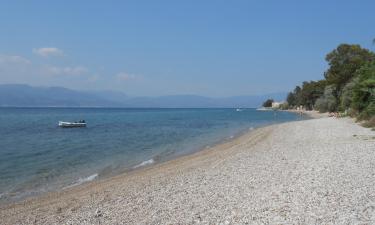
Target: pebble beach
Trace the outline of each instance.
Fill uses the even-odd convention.
[[[0,224],[375,224],[375,132],[362,127],[349,118],[324,118],[320,118],[279,124],[258,128],[230,141],[193,154],[155,165],[139,169],[110,178],[91,182],[57,192],[50,193],[15,203],[0,206]]]

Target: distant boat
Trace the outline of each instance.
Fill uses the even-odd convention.
[[[82,127],[86,127],[86,123],[83,119],[82,121],[76,122],[69,122],[59,121],[58,126],[64,128],[71,128]]]
[[[243,109],[239,108],[237,108],[236,111],[239,112],[243,111]]]

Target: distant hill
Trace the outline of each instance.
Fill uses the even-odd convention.
[[[117,103],[100,97],[92,94],[68,89],[59,87],[34,87],[26,85],[12,84],[5,85],[0,85],[0,106],[12,106],[35,107],[48,107],[46,106],[55,107],[103,107],[116,106]]]
[[[177,95],[154,97],[130,97],[121,92],[111,91],[78,91],[60,87],[33,87],[28,85],[12,84],[0,85],[0,106],[5,107],[148,107],[171,108],[202,108],[225,107],[231,108],[240,107],[259,107],[266,99],[271,98],[278,101],[284,100],[287,93],[278,93],[256,96],[237,96],[222,98],[213,98],[194,95]]]

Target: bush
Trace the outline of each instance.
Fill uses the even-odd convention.
[[[359,119],[365,119],[369,118],[375,114],[375,62],[373,62],[364,66],[356,72],[358,79],[355,84],[353,88],[352,98],[352,102],[351,104],[352,108],[360,112]]]
[[[375,115],[375,102],[371,102],[359,115],[359,120],[363,120],[372,119]]]
[[[318,99],[317,100],[314,107],[322,113],[327,112],[332,112],[336,110],[337,106],[337,102],[335,97],[333,94],[335,88],[331,85],[325,88],[323,96],[322,96]]]
[[[288,110],[289,109],[289,105],[286,101],[285,103],[281,104],[279,108],[283,110]]]
[[[365,127],[370,127],[368,128],[372,127],[375,128],[375,116],[372,116],[369,120],[363,123],[364,128]]]
[[[343,111],[348,110],[350,107],[352,103],[353,95],[353,90],[355,86],[358,82],[358,78],[354,78],[352,81],[345,85],[345,86],[342,91],[340,105],[340,109]]]
[[[351,117],[357,117],[358,115],[358,111],[354,109],[350,108],[347,110],[347,115]]]
[[[318,99],[317,100],[315,104],[315,109],[316,109],[321,113],[327,112],[328,111],[327,109],[327,105],[323,97],[322,97]]]

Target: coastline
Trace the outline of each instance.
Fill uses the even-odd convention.
[[[375,147],[373,140],[360,140],[356,137],[369,136],[373,133],[367,129],[360,127],[348,119],[323,118],[278,124],[258,128],[242,135],[232,140],[204,150],[154,165],[142,168],[112,177],[79,185],[59,192],[51,193],[8,205],[0,206],[0,217],[7,225],[16,223],[29,224],[35,223],[40,224],[70,223],[91,224],[107,223],[111,224],[124,222],[141,224],[158,223],[194,223],[194,221],[223,222],[227,221],[240,223],[252,218],[247,218],[243,212],[247,212],[254,215],[257,222],[265,221],[259,215],[267,204],[262,205],[262,201],[271,204],[274,200],[275,194],[282,196],[286,187],[273,187],[280,178],[289,178],[287,173],[294,173],[288,166],[288,162],[301,169],[305,169],[292,154],[297,154],[300,160],[305,160],[296,150],[302,151],[305,155],[312,154],[311,149],[317,145],[323,145],[318,147],[337,150],[333,144],[346,144],[350,142],[351,148],[360,147],[366,149]],[[313,138],[324,139],[322,143],[309,143]],[[336,131],[346,127],[343,138]],[[305,147],[293,134],[309,144]],[[274,194],[256,187],[271,188]],[[326,135],[320,134],[318,127],[328,129],[323,131]],[[243,201],[249,197],[251,195],[254,202]],[[289,216],[292,211],[284,210],[284,214]],[[280,180],[279,184],[294,186]],[[311,117],[320,116],[311,112]],[[306,189],[306,184],[298,187]],[[306,197],[306,193],[302,190],[302,195]],[[282,207],[282,205],[276,203],[276,207]],[[292,203],[289,208],[294,208]],[[294,196],[293,191],[289,193]],[[307,136],[313,134],[311,138]],[[281,177],[276,174],[281,173]]]
[[[328,117],[328,113],[320,113],[319,111],[309,110],[311,111],[306,110],[288,109],[287,110],[281,109],[275,109],[275,110],[271,108],[263,108],[265,107],[256,110],[265,111],[280,111],[289,112],[301,115],[301,116],[305,116],[312,119],[323,118]]]
[[[294,113],[303,115],[309,117],[307,118],[315,119],[324,118],[328,117],[328,113],[321,113],[317,111],[311,110],[310,111],[304,110],[289,109],[287,110],[281,110],[279,111],[284,111]]]
[[[163,165],[163,164],[174,163],[174,161],[183,161],[188,158],[190,161],[190,157],[200,157],[199,153],[203,153],[207,151],[214,151],[217,149],[227,148],[231,146],[244,136],[248,136],[252,134],[256,130],[276,125],[274,124],[269,125],[262,125],[258,127],[252,127],[247,130],[240,131],[232,136],[222,139],[216,142],[211,145],[207,145],[206,147],[198,148],[193,151],[188,152],[184,153],[171,157],[167,157],[160,160],[156,160],[153,158],[144,161],[131,167],[125,168],[116,172],[111,175],[106,175],[97,180],[98,172],[85,178],[81,178],[82,182],[78,182],[68,186],[52,191],[41,193],[36,195],[32,195],[22,199],[16,201],[12,201],[0,203],[0,209],[10,206],[32,201],[49,196],[59,195],[66,192],[75,192],[75,188],[84,187],[85,185],[89,185],[93,183],[98,183],[105,182],[118,177],[128,176],[132,176],[133,174],[140,173],[144,170],[151,170]],[[282,122],[277,124],[286,123],[288,122]]]
[[[60,186],[54,186],[47,183],[43,187],[33,189],[31,188],[23,193],[22,190],[18,192],[4,191],[0,194],[0,206],[8,205],[14,203],[21,202],[26,199],[33,198],[52,192],[57,192],[89,182],[105,179],[122,174],[128,173],[132,171],[152,166],[171,160],[173,160],[179,157],[189,155],[230,141],[255,129],[272,124],[285,122],[287,121],[281,121],[271,114],[272,121],[264,122],[259,124],[255,123],[247,124],[246,121],[242,124],[238,124],[235,129],[233,129],[229,132],[222,132],[217,129],[216,134],[213,132],[205,132],[205,134],[214,134],[212,135],[205,135],[200,142],[187,142],[184,146],[180,144],[180,148],[175,146],[173,150],[168,152],[166,151],[162,151],[156,154],[150,155],[132,163],[121,166],[117,164],[110,164],[104,167],[99,167],[99,169],[94,169],[82,175],[76,175],[74,179],[68,180],[69,179],[64,180]],[[287,115],[294,120],[305,119],[307,118],[299,118],[292,113],[285,113],[281,113],[277,118],[282,118],[282,115]],[[73,173],[79,174],[79,170]],[[98,166],[101,163],[100,160]]]
[[[258,112],[253,109],[247,109],[240,113],[233,109],[217,109],[120,109],[82,110],[76,112],[69,109],[55,110],[46,109],[42,110],[36,109],[31,111],[27,109],[5,110],[2,125],[2,133],[3,139],[0,143],[1,153],[0,162],[3,174],[0,178],[0,205],[20,201],[24,199],[78,185],[88,181],[101,179],[127,172],[135,167],[154,164],[199,151],[207,147],[230,140],[251,129],[269,124],[300,119],[294,113],[280,112],[278,117],[271,113]],[[84,129],[62,129],[57,127],[55,122],[61,120],[73,121],[74,117],[81,114],[85,116],[78,116],[90,121],[88,127]],[[18,114],[17,119],[13,118],[13,114]],[[154,116],[150,119],[151,111]]]

